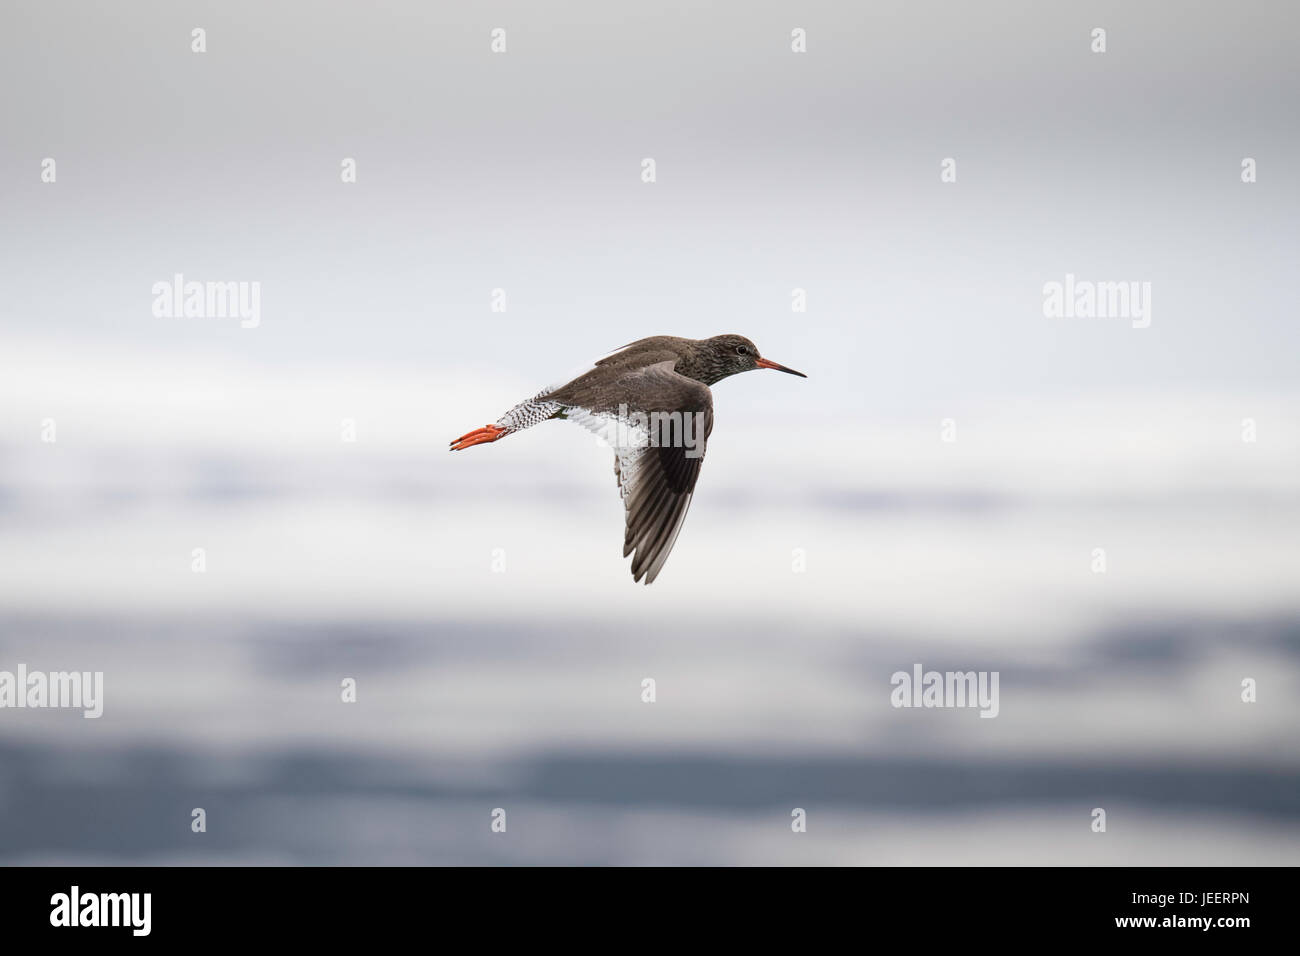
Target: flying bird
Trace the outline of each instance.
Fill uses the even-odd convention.
[[[652,584],[662,569],[684,523],[714,420],[710,386],[728,376],[756,369],[773,369],[806,378],[802,373],[763,358],[751,340],[730,333],[701,340],[659,335],[638,340],[597,361],[592,368],[563,385],[547,388],[505,413],[497,422],[474,430],[449,443],[453,452],[493,441],[553,418],[577,422],[602,437],[615,451],[614,468],[625,510],[624,556],[633,555],[631,569],[634,580]]]

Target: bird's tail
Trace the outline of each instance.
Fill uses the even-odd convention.
[[[543,396],[549,393],[549,388],[530,399],[520,403],[506,413],[494,424],[490,424],[469,432],[450,443],[450,450],[461,450],[480,444],[496,441],[508,435],[549,419],[556,417],[562,413],[564,406],[556,402],[543,400]]]

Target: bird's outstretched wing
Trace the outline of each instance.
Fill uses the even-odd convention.
[[[711,392],[707,386],[675,373],[671,359],[644,367],[632,369],[615,379],[584,383],[583,377],[544,397],[563,406],[561,416],[583,425],[602,437],[614,449],[616,475],[625,508],[624,556],[633,555],[631,570],[635,581],[654,582],[675,544],[690,504],[713,421]]]

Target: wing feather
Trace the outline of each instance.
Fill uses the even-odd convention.
[[[671,360],[630,370],[612,380],[586,381],[579,379],[545,397],[564,406],[564,417],[598,434],[614,448],[616,474],[625,509],[624,556],[632,555],[631,571],[635,580],[650,584],[657,578],[678,538],[691,502],[713,418],[711,394],[707,386],[673,372]],[[656,432],[631,419],[632,413],[677,413],[691,417],[692,427],[702,427],[703,435],[695,435],[696,449],[688,448],[680,431]],[[660,436],[671,440],[659,443]]]

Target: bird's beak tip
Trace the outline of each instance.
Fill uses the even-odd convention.
[[[777,370],[783,372],[805,378],[809,377],[803,373],[763,358],[759,358],[756,362],[757,367]]]

